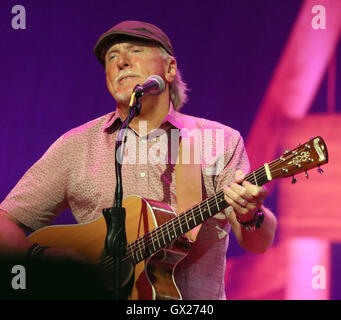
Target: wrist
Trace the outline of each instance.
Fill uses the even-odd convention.
[[[254,214],[250,220],[250,215],[248,218],[249,220],[244,220],[240,219],[240,216],[236,215],[237,221],[248,231],[254,231],[260,228],[264,220],[264,212],[262,209],[258,209]]]
[[[28,249],[26,257],[29,261],[33,260],[42,256],[46,249],[51,248],[47,246],[43,246],[36,243],[35,243]]]
[[[255,213],[241,214],[239,214],[235,213],[237,220],[240,224],[243,224],[248,223],[254,219]]]

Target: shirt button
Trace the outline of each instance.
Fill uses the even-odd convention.
[[[141,172],[140,175],[140,177],[145,177],[146,176],[145,172]]]

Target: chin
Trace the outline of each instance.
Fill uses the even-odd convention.
[[[130,102],[131,97],[131,93],[129,92],[124,92],[120,93],[116,93],[114,96],[114,98],[118,104],[129,104]]]

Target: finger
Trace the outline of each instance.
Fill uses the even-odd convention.
[[[244,180],[245,176],[244,172],[241,170],[237,170],[235,173],[234,182],[239,183],[240,183]]]
[[[244,181],[242,184],[243,187],[247,190],[247,194],[253,197],[257,202],[261,201],[267,196],[268,192],[264,187],[262,187],[254,185],[247,181]]]
[[[241,206],[236,202],[232,199],[226,195],[224,195],[225,200],[234,210],[237,214],[246,214],[250,211],[248,209]]]
[[[249,202],[253,202],[255,201],[252,194],[248,191],[248,189],[241,185],[234,183],[232,183],[229,188],[230,188],[232,197],[233,199],[234,200],[240,204],[242,204],[243,201],[244,203],[243,199]]]
[[[224,190],[224,193],[226,197],[227,197],[234,201],[233,202],[237,204],[241,207],[246,208],[248,205],[249,204],[248,199],[247,199],[243,197],[239,194],[231,189],[230,187],[226,187]]]

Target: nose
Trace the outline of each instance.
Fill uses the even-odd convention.
[[[122,70],[131,66],[131,62],[129,57],[127,53],[123,52],[121,52],[117,59],[117,65],[120,70]]]

